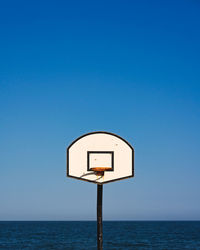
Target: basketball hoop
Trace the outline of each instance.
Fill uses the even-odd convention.
[[[115,181],[129,178],[134,177],[134,150],[132,146],[125,140],[119,136],[112,133],[104,132],[100,131],[86,134],[80,137],[74,141],[68,146],[67,151],[67,176],[81,180],[90,182],[98,184],[97,185],[97,249],[102,250],[103,246],[103,238],[102,215],[102,204],[103,184]]]
[[[97,176],[104,176],[104,171],[110,171],[113,169],[110,167],[93,167],[95,168],[90,168],[90,170],[94,171]]]

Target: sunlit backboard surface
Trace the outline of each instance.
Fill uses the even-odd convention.
[[[132,177],[134,176],[134,150],[132,146],[125,140],[119,136],[112,133],[104,132],[94,132],[86,134],[80,137],[71,143],[67,149],[67,176],[95,183],[102,184],[114,181]],[[97,175],[94,169],[105,169],[103,176]]]

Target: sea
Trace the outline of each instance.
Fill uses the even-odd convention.
[[[103,249],[130,249],[141,250],[145,249],[166,250],[181,250],[185,249],[192,250],[196,250],[200,249],[200,221],[103,221]],[[96,236],[96,221],[18,221],[10,222],[0,222],[0,249],[9,249],[13,250],[18,249],[68,249],[81,249],[88,250],[97,249]]]

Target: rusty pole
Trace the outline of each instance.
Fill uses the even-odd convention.
[[[102,216],[102,199],[103,189],[103,185],[101,185],[97,184],[97,248],[98,250],[102,250],[103,248],[103,233]]]

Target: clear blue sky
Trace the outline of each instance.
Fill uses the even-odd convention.
[[[135,149],[135,178],[104,185],[104,219],[145,220],[193,220],[200,219],[200,98],[200,4],[198,0],[164,1],[118,1],[1,1],[0,8],[0,220],[96,220],[96,185],[66,178],[66,147],[77,137],[88,132],[102,130],[118,134],[130,142]]]

